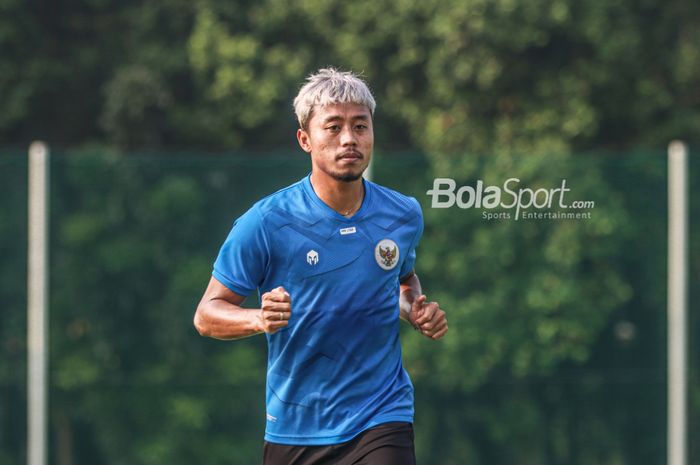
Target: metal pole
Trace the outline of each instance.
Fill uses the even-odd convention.
[[[48,196],[49,174],[49,149],[43,142],[33,142],[29,149],[28,253],[28,384],[27,388],[28,404],[28,424],[27,461],[28,465],[47,465],[47,371],[48,367],[47,356],[48,338],[47,334],[48,296]]]
[[[370,160],[370,162],[367,167],[363,174],[364,179],[369,180],[367,181],[372,181],[373,168],[374,160],[376,155],[376,151],[375,153]]]
[[[668,315],[668,434],[667,440],[668,448],[667,465],[687,465],[687,432],[686,428],[687,382],[686,376],[687,340],[687,218],[687,147],[681,141],[672,141],[668,148],[668,295],[667,307]]]

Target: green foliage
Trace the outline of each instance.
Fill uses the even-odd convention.
[[[0,93],[3,97],[1,105],[0,118],[0,133],[18,124],[30,114],[30,99],[34,96],[37,76],[43,69],[44,64],[31,59],[30,52],[36,41],[32,37],[37,28],[37,22],[21,1],[11,0],[1,0],[0,5]]]
[[[22,153],[6,150],[0,158],[0,258],[0,302],[2,306],[0,312],[2,319],[0,325],[0,463],[11,463],[19,461],[23,457],[25,400],[23,395],[26,388],[26,270],[26,247],[27,227],[26,202],[27,193],[26,176],[27,162]]]
[[[655,463],[663,458],[664,378],[664,279],[658,278],[665,265],[665,225],[658,217],[665,215],[665,164],[658,154],[639,153],[625,157],[591,154],[572,156],[470,156],[464,171],[431,171],[402,157],[386,159],[377,168],[377,179],[423,200],[426,228],[419,252],[417,270],[430,299],[438,300],[449,314],[450,332],[444,340],[435,344],[406,332],[403,341],[406,364],[417,387],[418,452],[426,463]],[[457,177],[458,184],[474,186],[479,178],[487,185],[500,185],[509,177],[518,177],[527,188],[558,187],[563,177],[571,190],[566,200],[595,200],[590,220],[513,220],[485,220],[481,209],[432,209],[424,191],[436,175]],[[616,330],[622,322],[637,329],[631,340],[623,339]],[[413,176],[393,176],[402,166]],[[639,426],[630,429],[630,417]]]
[[[592,153],[601,148],[664,147],[672,137],[699,144],[700,4],[695,1],[450,0],[333,2],[312,0],[106,2],[86,0],[64,7],[0,0],[0,139],[11,145],[42,137],[53,146],[111,146],[124,150],[163,148],[238,149],[235,161],[201,155],[189,160],[172,154],[72,151],[55,157],[52,194],[52,398],[57,464],[111,464],[252,463],[259,462],[265,350],[262,337],[230,343],[202,340],[191,327],[192,312],[208,278],[211,262],[233,218],[252,202],[308,172],[307,156],[242,153],[242,149],[293,148],[296,125],[290,103],[305,75],[323,65],[363,71],[378,101],[375,127],[379,153],[375,179],[419,198],[427,221],[417,267],[427,292],[448,310],[451,329],[447,339],[434,345],[407,330],[404,336],[405,360],[417,386],[417,441],[421,463],[651,464],[663,461],[665,254],[665,166],[659,154]],[[0,336],[0,463],[23,461],[24,382],[26,189],[24,155],[0,155],[0,294],[4,308]],[[435,176],[455,178],[460,185],[497,184],[516,176],[523,186],[553,188],[567,178],[573,199],[596,201],[590,221],[483,220],[479,210],[430,209],[425,193]],[[692,359],[691,438],[700,428],[697,360]],[[691,228],[691,277],[700,274],[697,228]],[[636,329],[631,340],[619,337],[626,324]],[[700,319],[692,316],[691,335],[700,332]],[[427,154],[425,158],[393,150],[407,148]],[[700,172],[694,158],[691,180]],[[690,211],[700,205],[694,192]],[[691,458],[700,453],[693,442]]]
[[[663,452],[664,298],[664,225],[665,163],[655,154],[626,157],[583,155],[469,157],[465,170],[446,173],[467,186],[482,178],[488,184],[501,184],[505,177],[518,176],[527,187],[552,187],[567,178],[571,200],[595,200],[591,220],[484,220],[480,210],[431,209],[425,192],[438,172],[429,159],[405,153],[378,153],[375,174],[377,181],[416,196],[424,205],[426,228],[419,252],[418,271],[430,298],[439,301],[449,313],[451,333],[437,344],[405,328],[403,339],[405,362],[417,386],[417,448],[422,463],[654,463]],[[235,216],[261,196],[302,176],[309,169],[306,158],[262,156],[176,158],[134,154],[127,156],[73,152],[54,154],[52,174],[51,390],[53,430],[64,438],[54,453],[74,457],[70,463],[192,463],[205,454],[210,463],[257,463],[260,451],[265,359],[264,337],[229,343],[199,338],[192,326],[192,312],[207,280],[215,253]],[[23,175],[26,165],[21,157],[3,156],[3,174],[14,195],[2,198],[0,232],[6,258],[2,263],[2,299],[11,311],[4,320],[0,378],[8,399],[22,399],[24,334],[23,249],[15,245],[25,230]],[[4,402],[0,406],[3,453],[15,461],[23,452],[11,418],[23,415],[20,402]],[[637,334],[630,339],[617,335],[621,323],[631,324]],[[697,247],[691,249],[693,269],[697,274]],[[639,426],[629,429],[630,417]]]
[[[115,146],[123,148],[150,147],[161,145],[161,139],[164,131],[165,117],[171,99],[161,80],[155,76],[149,69],[133,67],[121,70],[107,85],[105,105],[102,116],[102,124],[110,140]]]
[[[240,213],[244,203],[232,205],[230,199],[238,197],[249,202],[239,189],[252,172],[234,161],[217,167],[217,161],[175,164],[164,173],[162,165],[149,156],[128,160],[89,153],[54,154],[52,200],[53,204],[52,307],[52,403],[56,416],[69,418],[62,428],[82,432],[80,441],[65,445],[84,463],[103,460],[113,464],[195,463],[206,450],[208,462],[248,464],[256,460],[264,418],[259,407],[264,403],[265,355],[264,338],[228,343],[204,340],[195,331],[192,322],[193,312],[210,275],[212,260],[235,215]],[[289,175],[302,175],[294,159],[288,159]]]
[[[0,39],[0,89],[3,95],[0,134],[13,143],[36,136],[38,124],[45,138],[75,144],[97,141],[120,142],[143,122],[152,138],[132,137],[135,145],[156,143],[166,147],[201,146],[211,148],[291,146],[294,123],[290,103],[304,76],[320,66],[332,65],[364,72],[379,101],[380,140],[391,147],[416,147],[436,153],[546,152],[605,146],[665,145],[672,137],[697,142],[698,106],[696,83],[700,74],[699,5],[691,0],[655,1],[576,2],[571,0],[497,1],[474,0],[422,1],[361,0],[355,3],[269,0],[228,3],[213,1],[81,2],[73,8],[36,12],[27,4],[4,0]],[[46,43],[61,43],[61,53],[55,53]],[[155,107],[163,111],[152,114],[138,109]],[[125,120],[129,112],[143,115]],[[102,118],[105,134],[95,122]],[[166,94],[170,104],[160,105]]]

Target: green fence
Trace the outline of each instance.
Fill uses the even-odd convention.
[[[417,269],[429,298],[440,302],[449,314],[450,334],[436,343],[407,330],[402,334],[405,364],[416,386],[416,449],[420,464],[656,465],[666,460],[666,156],[660,152],[469,156],[429,159],[415,153],[377,153],[373,170],[374,181],[417,197],[424,209],[425,233],[418,251]],[[215,464],[244,465],[260,463],[263,430],[266,347],[262,336],[228,343],[201,338],[192,327],[192,314],[210,276],[212,262],[234,219],[256,200],[303,177],[310,170],[307,155],[297,153],[166,154],[53,151],[51,161],[50,328],[50,461],[57,465]],[[20,464],[26,461],[26,327],[27,161],[24,152],[0,151],[0,353],[0,464]],[[700,268],[700,195],[695,188],[700,175],[700,161],[690,156],[690,333],[689,463],[700,463],[700,411],[698,287]],[[482,191],[482,207],[464,191],[462,207],[430,208],[434,178],[452,178],[458,186],[500,187],[505,204],[511,199],[503,188],[540,190],[536,202],[552,197],[551,207],[520,209],[483,206],[494,189]],[[561,209],[559,202],[583,201],[581,209]],[[561,217],[576,210],[578,218]]]

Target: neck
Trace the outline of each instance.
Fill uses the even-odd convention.
[[[319,175],[317,171],[313,171],[310,180],[313,188],[317,196],[332,209],[345,216],[351,216],[360,208],[364,195],[364,187],[362,178],[349,182],[339,181],[327,175]]]

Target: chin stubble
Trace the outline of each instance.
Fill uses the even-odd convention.
[[[333,178],[339,181],[344,182],[352,182],[356,181],[362,177],[362,172],[356,174],[355,173],[339,175],[337,174],[333,174]]]

